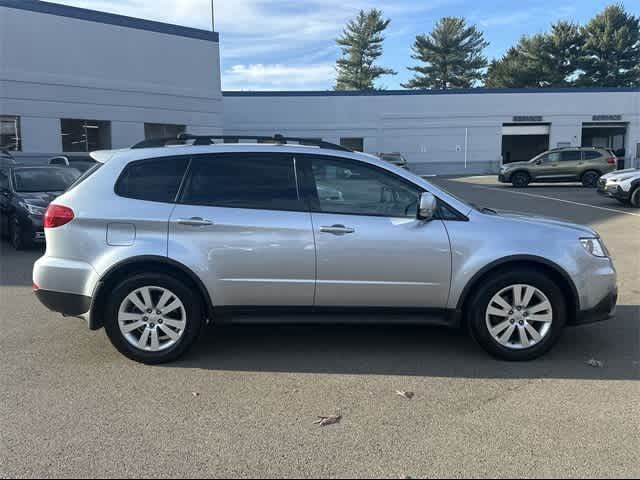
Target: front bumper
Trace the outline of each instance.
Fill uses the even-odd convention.
[[[507,177],[504,173],[500,173],[498,176],[498,181],[502,183],[508,183],[509,181]]]
[[[574,321],[570,323],[573,325],[580,325],[604,321],[614,317],[618,296],[618,292],[617,287],[608,294],[596,305],[592,308],[578,312]]]
[[[621,200],[628,201],[630,198],[630,191],[628,192],[624,191],[620,185],[618,185],[614,188],[609,188],[607,189],[607,193],[612,197]]]

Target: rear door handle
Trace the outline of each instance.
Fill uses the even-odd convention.
[[[177,222],[182,225],[195,227],[210,226],[214,225],[214,223],[208,220],[204,219],[200,217],[192,217],[188,219],[178,219]]]
[[[324,226],[319,229],[323,233],[328,233],[336,235],[342,235],[354,233],[356,229],[350,228],[340,224],[329,226]]]

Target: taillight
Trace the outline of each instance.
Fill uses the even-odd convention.
[[[72,209],[68,207],[60,205],[55,205],[51,204],[47,209],[44,216],[43,223],[44,228],[54,228],[62,226],[68,223],[74,219],[74,213]]]
[[[39,290],[39,286],[34,282],[32,282],[32,287],[33,291],[35,291]]]
[[[611,157],[607,158],[607,163],[610,164],[616,164],[616,157]]]

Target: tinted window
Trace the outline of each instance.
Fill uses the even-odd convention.
[[[129,165],[119,180],[115,190],[117,194],[125,197],[143,200],[169,203],[174,201],[176,197],[189,160],[188,157],[171,157],[135,162]]]
[[[584,151],[584,156],[585,160],[592,160],[597,159],[601,157],[601,155],[599,152],[595,151],[586,151],[585,153]]]
[[[81,173],[76,170],[68,168],[26,168],[14,170],[13,176],[15,189],[18,192],[53,192],[64,191],[77,180]]]
[[[567,151],[563,151],[561,155],[561,161],[579,161],[581,158],[581,152],[578,150],[571,150]]]
[[[397,217],[415,217],[420,189],[381,169],[358,162],[324,157],[311,157],[313,177],[317,194],[317,210],[324,213],[331,213]]]
[[[194,158],[189,177],[186,182],[182,203],[224,207],[283,210],[301,210],[302,206],[299,200],[293,163],[293,159],[287,155],[242,153]]]

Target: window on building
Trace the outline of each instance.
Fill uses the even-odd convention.
[[[302,211],[304,207],[299,199],[292,156],[277,154],[261,154],[239,153],[234,154],[202,156],[193,159],[182,197],[182,203],[196,205],[236,208]]]
[[[149,123],[145,123],[144,127],[145,129],[145,139],[150,140],[150,139],[167,138],[175,138],[179,135],[186,132],[186,126],[184,125],[163,124]]]
[[[10,151],[21,151],[20,117],[16,116],[0,115],[0,148]]]
[[[106,150],[111,149],[111,123],[106,121],[71,119],[62,119],[61,124],[62,144],[64,152],[89,152],[97,150]]]
[[[359,152],[364,152],[364,138],[354,137],[346,137],[340,139],[340,145],[351,150]]]
[[[171,158],[161,158],[150,160],[144,160],[132,163],[121,176],[116,186],[116,193],[120,196],[142,200],[169,203],[174,202],[188,164],[188,157],[173,157]]]

